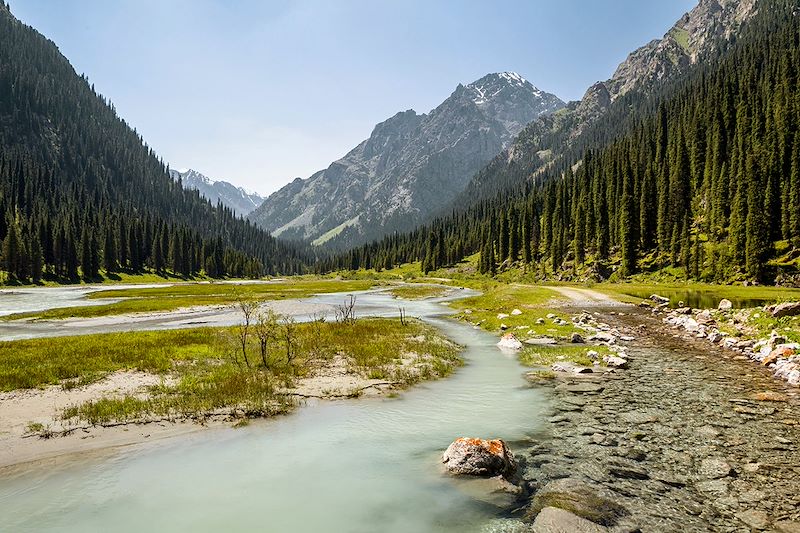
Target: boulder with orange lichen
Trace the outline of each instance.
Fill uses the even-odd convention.
[[[443,454],[443,461],[448,472],[454,474],[489,477],[500,476],[509,479],[515,476],[517,468],[516,460],[504,441],[499,439],[487,440],[476,438],[467,438],[463,437],[455,440]]]

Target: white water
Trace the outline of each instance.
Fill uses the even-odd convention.
[[[512,443],[528,438],[544,425],[540,416],[546,401],[538,390],[527,388],[518,362],[496,349],[494,336],[437,316],[448,311],[439,302],[403,302],[410,315],[421,316],[465,347],[466,366],[449,379],[423,384],[394,399],[363,399],[320,404],[300,409],[292,415],[238,429],[212,431],[129,448],[102,457],[86,458],[52,467],[36,466],[11,478],[0,479],[0,514],[3,531],[193,531],[390,532],[479,531],[506,508],[479,483],[457,480],[441,473],[441,451],[457,436],[501,437]],[[394,314],[398,303],[384,293],[359,296],[359,314]],[[312,299],[321,303],[339,303],[342,295],[326,295]]]

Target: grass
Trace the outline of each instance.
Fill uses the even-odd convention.
[[[571,362],[583,366],[592,366],[593,362],[588,356],[588,352],[592,350],[597,352],[601,361],[603,356],[613,353],[608,347],[603,345],[596,346],[588,345],[561,345],[559,346],[535,346],[525,347],[520,353],[518,357],[521,364],[531,367],[550,367],[553,363],[560,362]]]
[[[361,319],[352,324],[318,322],[295,324],[292,361],[287,360],[285,344],[280,340],[271,342],[263,366],[255,337],[251,338],[247,348],[251,366],[244,366],[240,354],[235,361],[237,328],[200,328],[181,330],[104,334],[5,342],[0,343],[0,390],[6,391],[101,379],[106,374],[119,370],[139,370],[163,376],[161,384],[150,388],[148,393],[104,398],[67,408],[62,417],[97,424],[140,419],[146,417],[200,416],[220,410],[234,410],[242,416],[268,416],[291,409],[291,403],[282,390],[304,376],[309,376],[337,356],[345,359],[348,373],[390,381],[399,386],[406,386],[421,380],[445,376],[461,364],[458,346],[446,340],[434,328],[412,319],[404,327],[397,319]]]
[[[551,303],[562,298],[558,293],[548,288],[517,284],[495,284],[486,286],[480,295],[454,301],[449,304],[460,311],[456,317],[475,323],[479,323],[481,328],[491,332],[499,332],[501,324],[505,324],[512,333],[519,327],[529,328],[528,335],[559,337],[569,337],[572,333],[581,331],[570,323],[567,314],[552,311]],[[565,326],[554,323],[555,318],[548,318],[547,315],[553,315],[568,322]],[[514,308],[523,312],[519,315],[511,315]],[[497,318],[502,313],[510,316]]]
[[[120,302],[90,306],[79,306],[12,314],[0,318],[0,320],[12,320],[28,318],[45,319],[83,318],[135,313],[172,311],[176,309],[195,306],[228,305],[240,298],[267,300],[287,299],[307,297],[319,293],[356,291],[369,289],[375,283],[368,280],[348,280],[294,278],[288,281],[243,284],[213,283],[184,284],[152,288],[137,287],[97,291],[88,295],[88,299],[123,298]]]

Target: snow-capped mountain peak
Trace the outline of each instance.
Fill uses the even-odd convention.
[[[202,196],[208,199],[215,205],[219,201],[241,216],[245,216],[261,205],[264,199],[258,194],[224,181],[214,180],[193,169],[173,170],[169,171],[174,180],[180,179],[185,189],[198,190]]]

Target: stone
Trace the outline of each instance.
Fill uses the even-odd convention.
[[[698,472],[702,479],[720,479],[729,476],[732,472],[731,466],[724,460],[720,458],[706,458],[701,461]]]
[[[782,533],[800,533],[800,522],[796,521],[786,520],[782,520],[774,523],[774,528],[777,532]]]
[[[766,529],[769,525],[769,519],[766,513],[759,510],[749,509],[735,514],[736,518],[745,523],[749,527],[753,529]]]
[[[576,344],[581,344],[585,343],[585,340],[579,333],[575,332],[574,334],[573,332],[570,338],[570,342]]]
[[[705,325],[713,324],[714,320],[709,310],[704,310],[696,315],[696,319],[700,324]]]
[[[719,303],[717,308],[720,310],[728,310],[732,309],[733,305],[731,301],[728,299],[722,299]]]
[[[720,495],[727,494],[728,490],[728,482],[724,479],[714,479],[712,480],[702,481],[694,484],[694,486],[699,492],[715,495]]]
[[[522,314],[522,310],[516,308],[512,310],[510,314],[513,316],[517,316]]]
[[[555,387],[555,390],[568,392],[577,394],[594,393],[602,392],[605,388],[601,385],[596,383],[588,383],[563,383]]]
[[[774,391],[766,391],[762,392],[756,393],[753,396],[754,399],[758,401],[781,402],[787,402],[789,398],[785,395]]]
[[[537,515],[532,526],[532,533],[600,533],[607,532],[608,528],[604,527],[586,519],[559,508],[553,507],[545,507]]]
[[[442,461],[446,466],[447,471],[453,474],[488,477],[501,476],[507,479],[513,478],[516,474],[517,466],[516,460],[504,441],[499,439],[487,440],[476,438],[462,438],[455,440],[444,452]]]
[[[656,294],[652,294],[649,299],[658,304],[668,304],[670,300],[667,298]]]
[[[765,307],[765,309],[770,313],[773,318],[779,318],[783,317],[800,315],[800,302],[785,302]]]
[[[628,479],[645,480],[651,478],[646,470],[631,465],[617,464],[612,464],[608,469],[610,474],[616,477],[624,479]]]
[[[598,488],[573,478],[565,478],[550,482],[536,493],[531,503],[529,517],[537,515],[546,507],[553,507],[568,511],[577,516],[603,526],[614,526],[618,519],[628,514],[627,510],[620,504],[599,494]]]
[[[504,334],[501,340],[495,345],[499,348],[504,351],[518,351],[522,349],[523,345],[516,337],[513,333]]]
[[[711,331],[713,332],[709,333],[707,337],[709,341],[715,344],[719,343],[723,338],[723,335],[718,331]]]
[[[540,325],[545,324],[545,320],[542,318],[537,318],[535,322],[536,324]]]
[[[504,313],[500,313],[497,315],[497,319],[500,320],[502,320],[509,317],[509,314]]]
[[[593,372],[591,368],[579,366],[574,363],[564,361],[566,362],[558,362],[552,364],[551,369],[555,372],[560,372],[578,374],[592,373]]]
[[[603,357],[604,364],[605,362],[607,366],[623,369],[628,366],[628,362],[626,359],[616,356],[611,355],[607,355]]]
[[[508,326],[506,324],[502,323],[500,325],[500,330],[502,330],[504,331],[508,329]]]
[[[590,360],[594,361],[598,359],[599,358],[599,354],[597,351],[593,350],[589,350],[588,352],[587,350],[587,356]]]
[[[591,342],[596,342],[612,344],[616,341],[616,337],[612,334],[605,332],[601,331],[593,334],[587,339]]]

